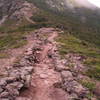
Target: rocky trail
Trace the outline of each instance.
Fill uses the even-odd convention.
[[[56,26],[56,21],[52,23],[52,18],[50,18],[50,23],[49,21],[49,17],[51,17],[50,15],[46,16],[47,12],[43,11],[41,10],[42,6],[40,8],[36,7],[33,3],[25,0],[1,0],[0,3],[0,8],[2,8],[0,11],[1,15],[0,16],[0,26],[4,25],[5,27],[7,23],[8,30],[13,24],[13,20],[15,22],[16,20],[16,24],[14,24],[14,27],[18,27],[25,24],[25,28],[29,28],[29,30],[34,27],[35,29],[35,26],[37,30],[32,31],[24,37],[21,39],[23,39],[27,40],[27,44],[22,47],[13,49],[8,49],[1,52],[0,67],[0,100],[99,100],[100,98],[100,82],[87,76],[85,71],[87,71],[89,66],[84,64],[85,59],[86,59],[84,55],[81,55],[81,53],[77,53],[70,51],[69,53],[65,53],[64,57],[61,56],[59,52],[59,48],[63,50],[65,48],[59,47],[64,44],[62,43],[58,43],[55,39],[59,38],[61,33],[66,33],[61,30],[57,28],[43,28],[37,29],[37,28],[42,26],[47,26],[49,25],[47,24],[55,24],[53,26],[61,27],[63,30],[63,20],[61,20],[61,26],[58,21]],[[61,5],[63,8],[63,2],[61,3],[57,1],[58,2],[56,6],[58,7],[57,10]],[[51,0],[52,2],[49,2],[50,0],[48,0],[48,4],[52,7],[53,0]],[[83,40],[82,45],[87,46],[88,46]],[[43,5],[41,1],[42,0],[39,0],[39,5]],[[84,22],[84,17],[82,20],[83,24]],[[67,49],[67,45],[68,44],[64,45]],[[69,43],[72,41],[68,39]],[[37,0],[34,0],[32,1],[36,1],[36,6]],[[69,19],[67,22],[70,23]],[[1,30],[2,32],[2,28],[1,26]],[[18,28],[19,30],[20,32],[20,28]],[[76,11],[78,11],[77,8]],[[44,18],[43,16],[44,13]],[[83,28],[84,24],[82,27]],[[66,30],[66,25],[65,28]],[[23,26],[22,29],[24,28]]]
[[[82,86],[78,81],[78,74],[80,75],[79,73],[75,72],[76,70],[77,68],[81,69],[84,67],[78,62],[76,62],[76,64],[78,63],[78,68],[75,65],[75,69],[76,67],[75,71],[71,70],[65,65],[69,63],[67,59],[61,59],[61,58],[58,51],[57,44],[55,41],[55,38],[57,38],[59,32],[60,33],[62,32],[58,29],[50,28],[42,28],[40,29],[35,31],[31,37],[33,41],[31,41],[31,44],[21,57],[19,60],[19,61],[12,65],[8,68],[6,68],[5,74],[6,75],[1,78],[0,76],[0,100],[77,100],[75,99],[82,100],[88,100],[87,98],[87,94],[89,93],[88,89]],[[74,55],[73,59],[80,59],[80,57]],[[71,55],[69,55],[70,57],[71,59]]]
[[[54,84],[61,81],[61,78],[59,73],[54,70],[55,68],[54,59],[53,61],[52,56],[56,49],[54,39],[57,37],[58,33],[56,32],[52,32],[54,33],[49,33],[49,34],[48,38],[44,41],[41,41],[44,43],[41,43],[41,48],[37,48],[40,50],[37,50],[36,55],[38,55],[38,61],[35,65],[34,70],[34,72],[32,76],[32,79],[31,83],[32,87],[30,87],[30,89],[23,93],[22,94],[22,95],[28,97],[26,98],[30,98],[30,100],[42,100],[40,99],[45,100],[67,100],[66,94],[62,89],[58,89],[54,87]],[[49,29],[48,31],[50,31]],[[33,90],[33,94],[32,92]]]

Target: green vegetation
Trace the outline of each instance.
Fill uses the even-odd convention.
[[[26,44],[27,42],[26,36],[29,32],[35,30],[33,29],[37,29],[34,27],[35,25],[28,22],[24,19],[20,24],[16,26],[16,23],[13,21],[9,20],[5,22],[1,27],[0,25],[0,51],[5,50],[11,48],[18,48]],[[2,56],[6,56],[5,55],[1,53],[1,55],[0,53],[1,57],[0,58],[4,58]]]
[[[85,87],[88,89],[89,89],[90,93],[88,93],[87,98],[90,100],[92,100],[90,99],[94,97],[94,96],[93,92],[96,86],[94,82],[87,80],[80,80],[80,83]]]
[[[60,49],[60,53],[63,55],[64,53],[64,55],[68,53],[68,52],[79,53],[83,55],[84,55],[92,57],[98,57],[96,56],[100,57],[99,53],[99,49],[93,45],[90,44],[75,37],[71,35],[66,33],[61,33],[63,34],[60,34],[59,38],[57,40],[61,45]]]
[[[26,40],[24,39],[23,34],[19,33],[14,33],[12,34],[5,34],[4,36],[0,36],[0,50],[2,50],[12,48],[17,48],[24,45],[25,43],[26,45]]]
[[[12,20],[8,20],[1,26],[0,27],[0,51],[5,50],[11,48],[18,48],[26,44],[27,42],[26,38],[25,37],[27,32],[28,34],[30,30],[31,30],[33,29],[29,27],[30,23],[29,23],[24,19],[18,26],[16,22]],[[1,53],[1,55],[5,55],[3,54]],[[2,58],[1,56],[0,58]]]
[[[94,78],[98,80],[100,80],[100,57],[89,57],[84,61],[84,65],[85,64],[89,66],[87,72],[86,73],[89,77]],[[98,55],[99,55],[99,54],[98,53]]]
[[[92,91],[92,93],[95,88],[95,83],[92,82],[87,80],[81,80],[81,84],[87,88],[91,91]]]
[[[75,53],[81,54],[82,55],[86,57],[87,58],[84,62],[84,64],[88,65],[87,69],[88,67],[88,69],[86,73],[86,75],[87,75],[92,78],[99,80],[100,80],[100,56],[99,52],[100,54],[100,49],[96,47],[96,46],[89,43],[81,40],[69,34],[62,33],[62,35],[61,33],[58,39],[57,37],[57,43],[58,41],[60,45],[59,50],[61,55],[63,56],[70,52]]]
[[[46,22],[47,20],[44,16],[40,15],[39,16],[35,15],[31,17],[32,20],[36,22],[40,22],[38,23],[42,22]]]
[[[88,99],[91,100],[91,98],[95,97],[94,96],[94,94],[93,93],[89,93],[87,96]]]

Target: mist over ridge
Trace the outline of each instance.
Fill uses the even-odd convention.
[[[41,2],[46,4],[53,9],[59,9],[57,10],[61,11],[65,10],[69,8],[72,9],[78,8],[82,8],[85,7],[83,8],[94,9],[100,9],[94,5],[87,0],[40,0],[42,1],[38,0],[37,1],[37,2]],[[36,0],[33,0],[34,1]],[[31,1],[32,1],[32,0],[31,0]]]

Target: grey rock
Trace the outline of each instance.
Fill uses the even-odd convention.
[[[0,86],[0,92],[1,94],[3,90]]]
[[[4,80],[8,83],[6,84],[11,83],[15,81],[16,81],[16,77],[12,77],[14,76],[10,77],[5,77]]]
[[[25,54],[26,55],[32,55],[33,53],[32,48],[28,48],[28,49]]]
[[[31,75],[27,75],[24,80],[25,80],[24,87],[28,88],[30,86],[31,82]]]
[[[33,67],[29,66],[30,67],[26,67],[22,69],[20,70],[22,70],[20,74],[21,74],[21,78],[24,80],[26,80],[27,75],[30,75],[33,71]]]
[[[69,69],[66,65],[66,61],[68,60],[64,59],[65,60],[59,59],[61,57],[57,56],[60,54],[58,54],[54,57],[53,57],[55,61],[55,67],[56,71],[60,72],[64,70],[69,70]]]
[[[22,67],[24,66],[18,63],[17,65],[17,63],[12,66],[18,68],[16,67],[20,68],[18,67]]]
[[[40,74],[40,78],[43,79],[45,79],[49,76],[46,74]]]
[[[23,84],[20,82],[14,82],[12,83],[7,85],[6,87],[9,91],[10,88],[13,88],[19,90],[23,87]]]
[[[8,98],[9,96],[9,92],[4,91],[4,93],[3,91],[0,95],[0,98]]]
[[[2,78],[0,81],[0,86],[3,87],[1,86],[6,86],[7,84],[6,80],[4,79],[6,78]]]
[[[22,68],[12,68],[9,73],[10,78],[11,77],[15,77],[16,79],[20,77],[20,71],[21,73],[20,69]]]
[[[62,71],[61,74],[62,78],[68,78],[66,79],[70,78],[73,78],[73,76],[71,72],[69,71]]]
[[[27,61],[23,58],[22,58],[19,63],[24,67],[24,66],[28,66],[28,65]]]
[[[70,93],[75,93],[80,97],[84,97],[88,94],[88,90],[85,88],[80,84],[76,81],[72,80],[74,81],[67,81],[63,84],[63,88]]]
[[[78,95],[74,93],[72,93],[71,96],[71,100],[75,100],[76,99],[77,100],[78,99]]]
[[[8,91],[10,95],[8,96],[14,97],[14,98],[19,95],[19,91],[16,89],[11,88],[9,87],[7,91]]]
[[[57,64],[55,68],[57,72],[58,71],[59,72],[68,68],[65,68],[65,66],[60,64]]]
[[[25,66],[23,70],[28,72],[30,75],[33,71],[33,66],[27,66],[26,68]]]

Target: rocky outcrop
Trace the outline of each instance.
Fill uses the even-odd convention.
[[[33,4],[26,2],[28,1],[22,0],[7,0],[3,1],[5,0],[0,0],[0,24],[4,23],[6,19],[7,21],[8,17],[10,19],[16,21],[20,20],[24,17],[30,18],[32,16],[33,12],[37,11],[36,10],[36,8]]]

